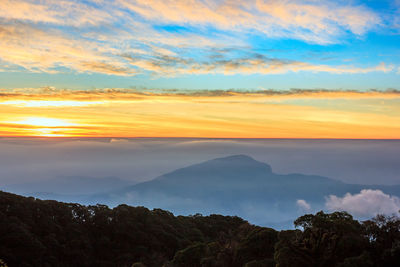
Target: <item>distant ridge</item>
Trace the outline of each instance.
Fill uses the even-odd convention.
[[[297,204],[298,199],[306,201],[314,211],[325,209],[326,198],[330,195],[342,196],[348,193],[354,194],[359,192],[363,189],[378,189],[389,195],[400,196],[400,186],[347,184],[337,180],[317,175],[291,174],[278,174],[273,172],[271,166],[266,163],[258,161],[249,156],[240,154],[217,158],[192,165],[167,173],[149,181],[116,189],[111,189],[105,193],[98,193],[87,196],[76,195],[75,201],[85,204],[94,204],[101,203],[113,206],[123,203],[135,206],[144,206],[150,208],[160,208],[169,210],[177,214],[187,215],[196,213],[209,214],[214,213],[228,215],[236,215],[256,224],[269,226],[278,225],[284,229],[292,226],[287,224],[303,213]],[[61,201],[74,201],[74,196],[60,196]]]
[[[97,194],[90,199],[91,203],[103,202],[115,205],[122,203],[127,203],[131,205],[141,205],[151,208],[160,208],[170,210],[176,214],[181,214],[185,215],[197,213],[208,214],[215,213],[240,216],[254,223],[264,225],[282,225],[282,227],[290,227],[287,223],[291,221],[302,212],[296,204],[297,200],[301,199],[306,201],[316,210],[324,209],[325,198],[331,194],[341,196],[347,193],[359,193],[363,188],[378,189],[400,197],[400,186],[378,186],[346,184],[338,180],[316,175],[292,174],[277,174],[273,172],[271,166],[246,155],[238,154],[209,160],[172,171],[149,181],[126,187],[121,190],[114,191],[107,194]]]

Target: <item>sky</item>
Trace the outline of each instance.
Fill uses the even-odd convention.
[[[1,0],[0,5],[0,136],[101,137],[195,137],[218,138],[308,138],[397,139],[400,135],[400,1],[300,1],[238,0],[234,1],[188,0],[177,1],[161,0],[82,0]]]

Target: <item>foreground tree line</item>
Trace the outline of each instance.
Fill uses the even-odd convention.
[[[252,225],[240,218],[220,215],[200,216],[175,216],[170,212],[158,209],[150,210],[146,208],[121,205],[113,209],[103,205],[87,206],[28,198],[0,191],[0,266],[133,266],[137,267],[150,266],[186,266],[190,267],[203,266],[244,266],[248,267],[265,266],[289,267],[332,266],[345,267],[364,266],[398,266],[400,259],[400,218],[394,217],[378,216],[371,220],[360,223],[345,212],[307,214],[297,219],[294,224],[302,229],[281,231]]]

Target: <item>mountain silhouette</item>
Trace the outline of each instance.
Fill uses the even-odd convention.
[[[272,174],[272,169],[268,164],[262,163],[255,160],[250,157],[243,155],[236,155],[223,158],[219,158],[207,161],[202,163],[179,169],[161,176],[151,181],[142,183],[126,188],[124,192],[139,191],[143,193],[155,191],[162,192],[169,194],[173,193],[176,196],[200,197],[205,194],[212,195],[216,192],[222,192],[228,189],[239,189],[243,187],[244,182],[251,186],[260,182]]]
[[[296,204],[296,200],[303,199],[315,209],[323,209],[326,197],[330,195],[342,196],[347,193],[357,194],[363,189],[379,189],[388,194],[400,196],[400,186],[346,184],[338,180],[315,175],[293,174],[278,174],[273,172],[271,166],[245,155],[234,155],[229,157],[218,158],[182,168],[160,176],[150,181],[144,182],[105,194],[93,195],[88,201],[94,203],[100,202],[112,205],[123,203],[132,205],[166,209],[178,214],[186,215],[198,213],[207,214],[215,213],[240,216],[254,223],[272,226],[289,227],[281,222],[289,222],[298,215],[304,213]]]
[[[346,193],[357,194],[363,189],[378,189],[388,194],[400,197],[400,185],[373,185],[349,184],[323,176],[294,173],[290,174],[276,174],[269,165],[245,155],[233,155],[214,159],[175,170],[160,176],[152,180],[132,185],[125,181],[111,177],[101,178],[75,177],[66,177],[46,183],[28,184],[23,187],[19,186],[19,190],[9,190],[17,193],[47,199],[85,204],[95,204],[99,203],[114,206],[121,204],[166,209],[177,215],[187,215],[199,213],[206,215],[211,214],[236,215],[245,219],[252,223],[281,229],[291,227],[293,219],[309,211],[303,209],[297,205],[297,200],[305,200],[311,207],[311,211],[317,211],[325,209],[326,198],[332,195],[343,197]]]
[[[334,187],[339,188],[346,185],[339,181],[320,176],[296,174],[282,175],[274,173],[269,165],[244,155],[235,155],[222,158],[215,159],[183,168],[174,171],[163,175],[153,180],[128,187],[121,191],[126,193],[133,192],[137,192],[143,195],[147,193],[152,194],[156,192],[168,195],[191,197],[210,197],[220,201],[222,195],[227,200],[235,202],[239,199],[252,199],[256,198],[273,200],[276,199],[281,199],[283,194],[288,198],[297,199],[303,197],[317,197],[315,194],[308,196],[309,190],[318,187],[316,194],[323,194],[325,189]],[[295,192],[287,190],[292,188],[296,189]],[[291,194],[286,194],[286,191]]]

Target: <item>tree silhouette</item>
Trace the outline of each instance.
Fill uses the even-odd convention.
[[[217,215],[203,216],[199,214],[191,216],[175,216],[170,212],[158,209],[150,210],[144,207],[132,207],[124,204],[111,209],[103,205],[84,206],[79,204],[48,201],[24,197],[0,191],[0,267],[11,266],[168,266],[180,267],[193,266],[210,267],[214,266],[241,267],[269,266],[286,267],[342,267],[369,266],[378,267],[397,266],[400,261],[400,218],[393,216],[379,215],[372,219],[361,223],[345,212],[307,214],[298,218],[294,223],[300,229],[277,231],[270,228],[255,226],[237,217]]]

